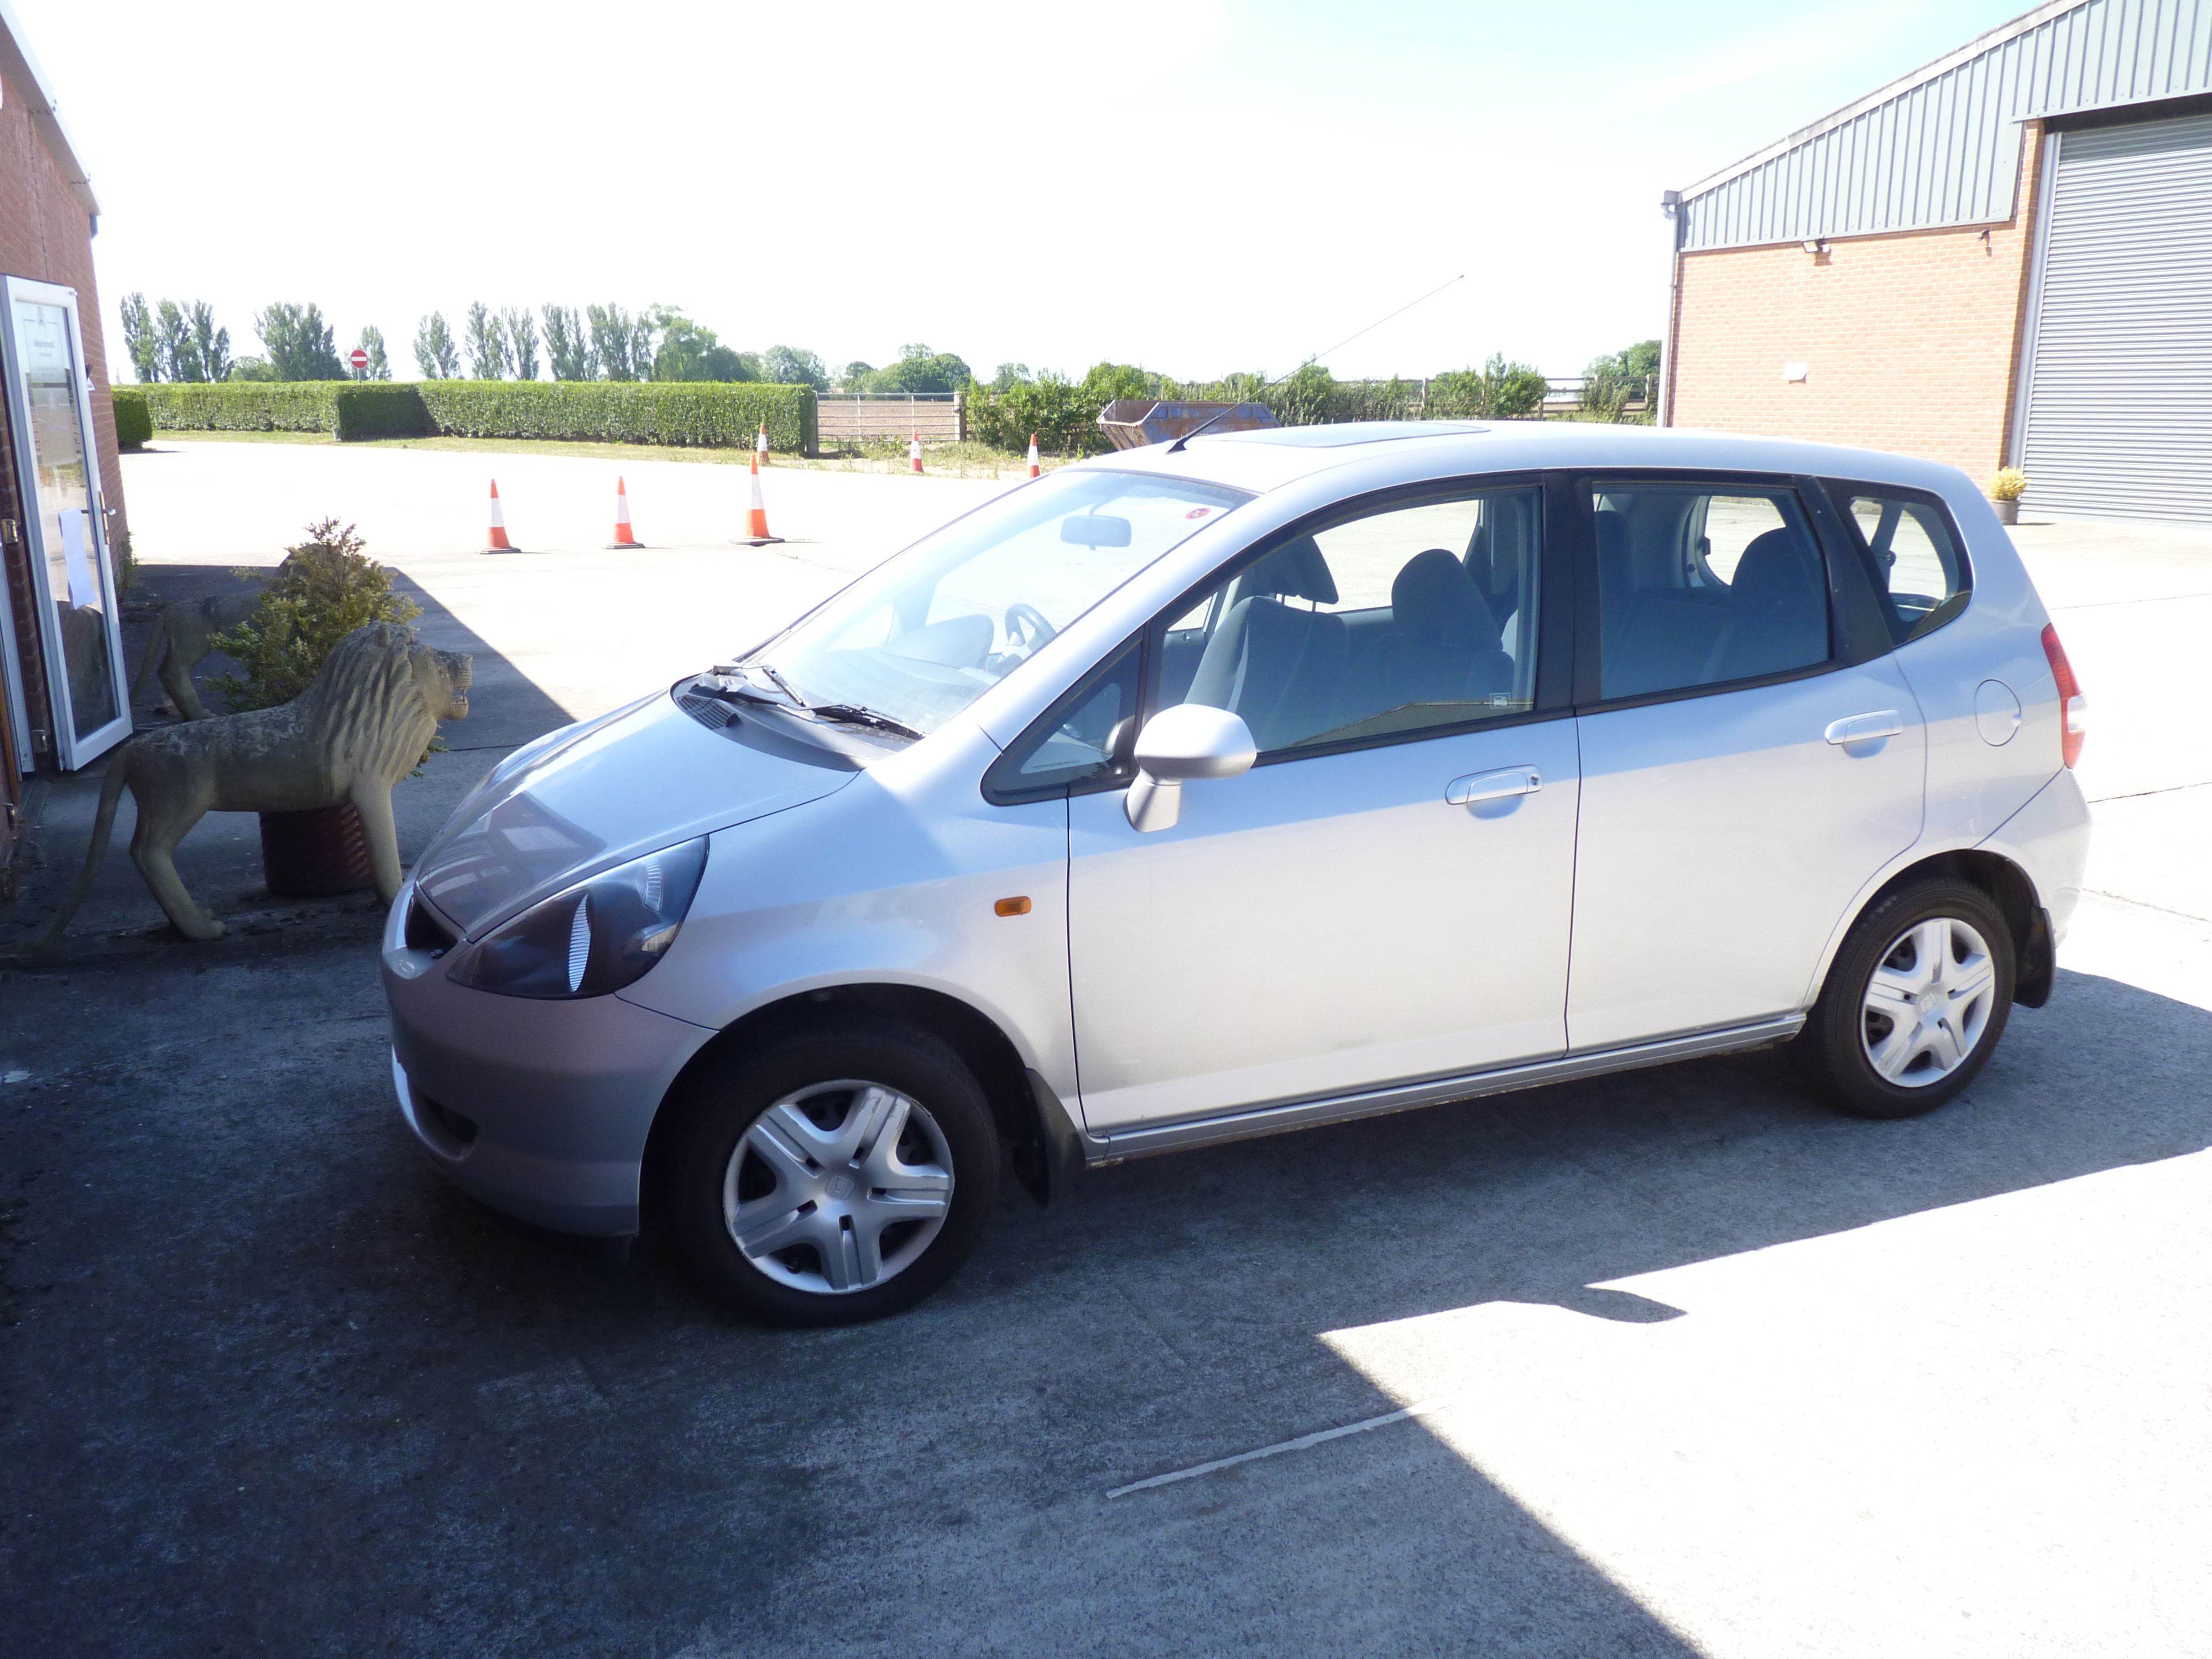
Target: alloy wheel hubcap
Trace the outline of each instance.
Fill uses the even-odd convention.
[[[1867,1058],[1883,1079],[1903,1088],[1927,1087],[1950,1075],[1975,1052],[1986,1031],[1996,1003],[1996,969],[1984,938],[1973,927],[1956,918],[1942,917],[1917,923],[1893,939],[1875,969],[1863,994],[1860,1033]]]
[[[817,1294],[848,1294],[881,1283],[912,1265],[935,1239],[948,1213],[953,1183],[951,1149],[935,1120],[920,1103],[896,1090],[865,1080],[844,1079],[807,1086],[778,1099],[750,1126],[732,1156],[723,1182],[723,1212],[731,1237],[752,1266],[780,1284]]]

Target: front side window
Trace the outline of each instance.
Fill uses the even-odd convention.
[[[1121,585],[1191,535],[1249,498],[1244,492],[1190,480],[1106,471],[1068,470],[1010,492],[878,567],[746,659],[769,669],[809,705],[864,710],[924,734],[935,731]]]
[[[1944,624],[1964,610],[1971,588],[1970,572],[1944,513],[1932,503],[1875,487],[1846,484],[1836,488],[1866,555],[1875,592],[1894,642],[1900,645]]]
[[[1601,696],[1609,700],[1715,685],[1806,669],[1826,662],[1831,656],[1829,592],[1826,563],[1794,489],[1628,481],[1599,485],[1590,497],[1599,574]]]
[[[1153,641],[1158,708],[1188,702],[1228,709],[1243,717],[1263,755],[1386,738],[1528,712],[1534,702],[1541,491],[1516,488],[1462,494],[1366,512],[1280,543],[1166,620]]]

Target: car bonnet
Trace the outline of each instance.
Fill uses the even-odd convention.
[[[860,768],[849,757],[801,742],[754,742],[708,727],[665,694],[503,778],[495,776],[465,801],[417,866],[416,890],[464,937],[474,939],[531,904],[596,872],[697,836],[820,799],[850,782]]]

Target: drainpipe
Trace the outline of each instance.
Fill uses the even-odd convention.
[[[1666,328],[1663,333],[1655,425],[1661,427],[1671,426],[1678,325],[1678,309],[1681,249],[1686,218],[1681,210],[1683,198],[1680,191],[1663,191],[1660,209],[1670,223],[1673,246],[1670,257]]]

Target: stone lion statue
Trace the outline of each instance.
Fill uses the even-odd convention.
[[[465,717],[472,659],[417,643],[409,629],[380,622],[353,631],[334,647],[308,689],[287,705],[143,732],[118,750],[108,763],[85,866],[44,943],[55,944],[88,892],[106,848],[120,792],[129,787],[137,811],[131,855],[169,921],[187,938],[205,941],[222,936],[222,926],[193,902],[174,868],[173,850],[209,811],[285,811],[352,804],[360,813],[374,866],[376,891],[388,905],[403,881],[390,792],[420,762],[441,720]]]
[[[254,613],[262,594],[258,587],[251,592],[173,602],[163,606],[156,620],[131,694],[135,705],[150,676],[155,674],[181,720],[198,721],[210,717],[199,698],[192,672],[211,653],[213,635],[244,623]],[[280,576],[297,555],[288,557],[275,573]]]

